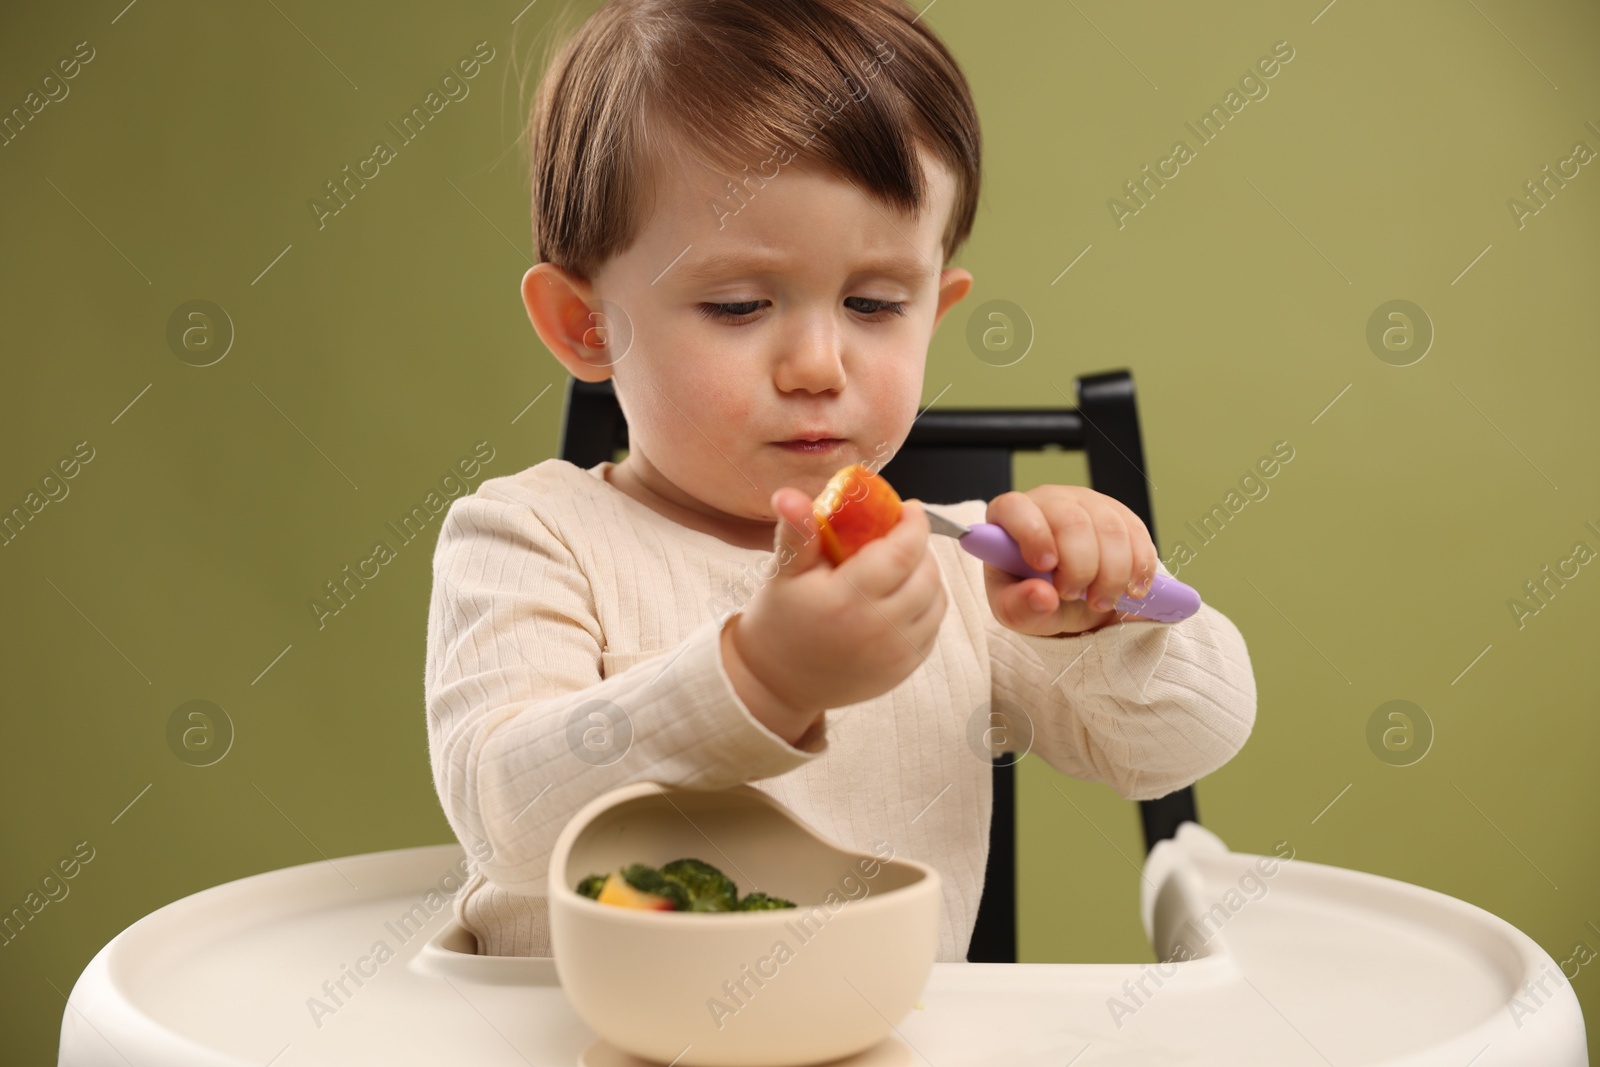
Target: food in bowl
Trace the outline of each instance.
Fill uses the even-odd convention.
[[[687,1067],[809,1067],[865,1052],[893,1036],[895,1026],[913,1011],[933,969],[941,930],[941,878],[935,867],[900,855],[885,842],[866,853],[829,840],[775,797],[747,783],[717,791],[639,780],[592,799],[571,818],[554,843],[547,866],[551,952],[562,992],[580,1019],[604,1044],[643,1061]],[[590,872],[615,872],[636,860],[659,866],[662,859],[711,855],[747,889],[764,889],[799,902],[797,907],[743,914],[645,911],[599,904],[573,890]],[[724,982],[740,982],[742,1006],[725,999]],[[710,997],[737,1008],[735,1017],[707,1005]],[[781,955],[781,979],[769,980]]]
[[[658,869],[639,863],[630,864],[611,874],[591,874],[580,881],[575,889],[578,894],[603,904],[645,910],[705,912],[741,912],[796,908],[793,902],[761,892],[751,892],[740,898],[735,883],[717,868],[698,859],[684,858],[670,862]]]
[[[835,565],[840,564],[869,542],[887,533],[900,520],[902,500],[883,477],[861,463],[853,463],[836,472],[813,503],[813,515],[817,524],[823,554]]]

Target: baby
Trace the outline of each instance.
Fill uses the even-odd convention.
[[[1256,690],[1245,642],[1230,621],[1208,605],[1177,625],[1120,616],[1111,606],[1125,590],[1141,596],[1162,566],[1144,524],[1120,502],[1082,487],[1053,485],[935,508],[955,521],[999,523],[1052,581],[1012,578],[931,535],[923,505],[909,500],[896,527],[837,567],[822,557],[809,503],[836,470],[855,460],[878,470],[904,443],[919,409],[928,343],[943,315],[972,289],[972,274],[947,264],[972,229],[980,178],[980,130],[967,83],[947,49],[901,0],[611,0],[562,45],[538,88],[530,129],[538,264],[526,273],[521,292],[537,336],[574,378],[612,381],[629,427],[628,456],[584,469],[555,458],[486,482],[451,506],[436,549],[425,677],[432,773],[447,819],[477,862],[454,907],[484,954],[549,955],[546,871],[554,840],[574,812],[600,794],[641,779],[712,791],[751,782],[843,848],[916,858],[940,870],[944,892],[938,960],[965,960],[983,884],[992,802],[991,756],[1031,749],[1059,772],[1106,784],[1127,799],[1159,798],[1220,767],[1242,747],[1254,722]]]

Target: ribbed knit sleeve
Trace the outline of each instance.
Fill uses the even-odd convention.
[[[1082,635],[1045,637],[1015,633],[985,613],[995,700],[1022,709],[1032,723],[1032,750],[1058,771],[1085,780],[1103,782],[1127,800],[1155,799],[1190,784],[1226,763],[1244,746],[1254,724],[1257,695],[1252,666],[1242,634],[1224,614],[1204,603],[1195,614],[1177,624],[1128,619]],[[966,525],[984,521],[986,502],[971,501],[941,509]],[[961,572],[985,599],[983,564],[968,556]],[[1158,561],[1158,572],[1171,578],[1171,572]],[[1007,735],[1018,740],[1023,732],[1012,728]]]
[[[492,855],[477,866],[494,884],[513,892],[543,895],[553,843],[571,814],[594,797],[625,784],[647,779],[708,791],[785,773],[819,758],[828,748],[823,730],[814,729],[797,749],[759,723],[737,697],[721,664],[718,620],[706,620],[677,645],[603,676],[607,638],[598,620],[591,582],[616,581],[611,575],[589,575],[537,506],[481,486],[475,494],[455,500],[442,526],[434,557],[424,685],[432,775],[448,821],[463,842],[486,841]],[[647,598],[658,590],[642,589],[632,595]]]

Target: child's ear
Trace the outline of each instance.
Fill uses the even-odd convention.
[[[550,263],[540,263],[531,268],[522,279],[521,292],[531,323],[543,343],[574,377],[587,382],[604,381],[612,376],[612,368],[625,352],[625,347],[619,349],[612,327],[594,296],[592,284]]]
[[[955,304],[965,297],[972,287],[974,278],[971,273],[963,268],[948,268],[941,272],[936,313],[934,321],[935,330],[946,312]]]

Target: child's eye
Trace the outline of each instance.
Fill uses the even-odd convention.
[[[733,303],[702,303],[696,308],[703,317],[738,323],[749,321],[765,302],[757,300]],[[884,313],[902,316],[905,312],[905,302],[885,301],[866,298],[853,297],[847,299],[847,306],[853,300],[858,306],[851,308],[865,315]]]
[[[702,316],[727,321],[747,321],[760,307],[762,301],[748,301],[735,303],[701,303],[697,309]]]
[[[863,308],[854,308],[864,314],[875,314],[879,312],[887,312],[894,315],[903,315],[905,311],[905,306],[903,302],[886,301],[852,297],[846,300],[874,306]]]

